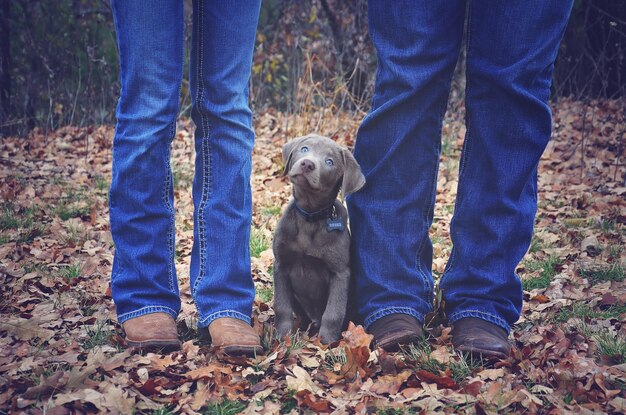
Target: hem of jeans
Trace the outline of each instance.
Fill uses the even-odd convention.
[[[409,307],[403,307],[396,306],[380,309],[371,313],[365,318],[364,322],[364,326],[366,330],[377,320],[383,317],[393,314],[406,314],[415,317],[422,325],[424,320],[424,315],[418,312],[414,309]]]
[[[175,321],[179,313],[171,308],[166,306],[162,306],[148,306],[140,308],[140,309],[125,313],[117,316],[118,323],[122,324],[123,323],[131,319],[145,315],[159,312],[163,312],[168,314],[172,316]]]
[[[223,310],[211,314],[199,320],[197,324],[197,328],[205,328],[209,326],[213,321],[219,318],[227,317],[234,318],[241,320],[248,324],[252,324],[252,320],[250,316],[234,310]]]
[[[478,318],[494,324],[504,329],[509,334],[511,330],[511,327],[505,320],[498,316],[492,313],[480,310],[471,309],[455,312],[448,316],[448,319],[451,324],[453,324],[460,319],[469,317]]]

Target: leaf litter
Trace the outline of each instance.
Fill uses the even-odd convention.
[[[271,238],[279,217],[290,196],[290,186],[282,174],[281,146],[290,138],[316,130],[351,148],[362,114],[334,113],[331,108],[320,109],[316,118],[287,115],[270,110],[254,119],[257,136],[253,158],[253,228],[261,240],[258,256],[252,258],[252,272],[257,292],[252,317],[268,351],[252,359],[220,357],[195,332],[196,313],[190,296],[188,271],[193,235],[191,185],[193,178],[193,125],[182,119],[171,150],[176,202],[176,264],[183,302],[178,324],[184,342],[180,352],[134,354],[126,349],[120,326],[116,322],[108,283],[114,248],[109,232],[107,195],[111,174],[112,127],[66,127],[51,133],[36,129],[26,137],[7,137],[0,142],[0,216],[0,272],[2,296],[0,327],[0,413],[182,413],[191,414],[348,413],[463,413],[491,414],[510,413],[624,413],[626,406],[626,294],[624,272],[626,265],[626,170],[624,160],[626,113],[623,101],[579,102],[565,99],[553,104],[554,134],[539,166],[539,193],[535,235],[529,251],[517,270],[525,286],[523,315],[512,333],[513,352],[505,362],[484,361],[454,353],[440,303],[428,318],[428,338],[414,349],[392,353],[371,349],[371,338],[361,327],[351,324],[339,342],[326,346],[304,334],[276,340],[273,333]],[[447,114],[443,128],[444,151],[441,158],[435,218],[431,233],[435,254],[433,272],[439,278],[450,252],[449,223],[454,210],[458,165],[464,131],[462,114]]]

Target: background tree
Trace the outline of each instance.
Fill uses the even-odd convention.
[[[34,127],[50,130],[67,124],[78,125],[113,123],[119,87],[117,54],[111,10],[108,0],[0,0],[0,135],[23,134]],[[256,111],[271,108],[292,113],[317,105],[353,111],[366,111],[372,96],[376,59],[367,31],[367,0],[265,0],[262,7],[251,81],[251,104]],[[578,98],[623,98],[626,81],[626,2],[607,0],[577,0],[563,41],[554,76],[554,95]],[[455,79],[452,101],[462,98],[463,66],[461,59]],[[189,83],[185,74],[181,99],[181,113],[188,115],[190,107]],[[187,28],[190,24],[191,0],[185,0]],[[187,43],[191,39],[187,30]]]

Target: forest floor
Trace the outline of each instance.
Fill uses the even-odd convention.
[[[257,138],[253,160],[253,226],[251,240],[252,270],[257,292],[252,316],[267,349],[264,355],[251,359],[219,357],[195,336],[195,311],[189,291],[189,260],[192,244],[193,126],[182,119],[171,151],[176,201],[176,266],[184,306],[177,325],[184,342],[181,351],[165,354],[133,354],[125,349],[121,329],[116,320],[108,282],[114,250],[109,231],[107,197],[111,173],[112,127],[79,128],[68,127],[49,133],[37,129],[28,136],[0,140],[0,413],[156,413],[224,414],[247,413],[468,413],[485,414],[518,413],[624,413],[626,409],[626,230],[625,101],[580,102],[565,100],[553,104],[554,134],[540,165],[538,209],[534,239],[517,271],[523,281],[525,302],[522,316],[510,336],[514,348],[508,360],[491,362],[456,354],[451,348],[450,331],[440,311],[427,318],[428,339],[396,354],[370,350],[370,337],[358,326],[349,328],[340,342],[323,347],[316,338],[299,335],[280,341],[273,336],[271,239],[279,217],[290,196],[290,186],[282,176],[281,146],[289,139],[315,130],[351,148],[362,114],[335,113],[328,107],[290,117],[269,110],[254,119]],[[459,159],[464,132],[461,110],[445,117],[435,219],[431,232],[434,248],[433,273],[439,278],[450,252],[449,225],[454,208]]]

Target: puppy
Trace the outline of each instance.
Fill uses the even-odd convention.
[[[349,150],[342,148],[328,138],[316,135],[309,135],[289,141],[283,148],[284,173],[293,185],[293,197],[278,225],[274,236],[273,249],[275,259],[274,268],[274,304],[277,335],[282,338],[293,330],[294,312],[301,320],[301,327],[311,327],[318,330],[323,343],[329,343],[339,339],[345,322],[350,282],[350,236],[347,226],[347,210],[336,198],[340,189],[344,197],[364,187],[365,179],[358,164]]]

